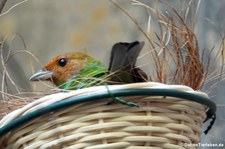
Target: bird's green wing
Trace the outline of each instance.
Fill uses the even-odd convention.
[[[107,81],[108,72],[108,68],[105,66],[99,61],[95,61],[97,60],[90,62],[88,62],[85,66],[80,72],[77,76],[74,76],[64,84],[60,86],[61,89],[72,90],[73,90],[90,87],[91,86],[102,85],[106,83]]]

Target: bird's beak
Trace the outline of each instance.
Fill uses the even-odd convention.
[[[44,80],[48,80],[52,78],[52,75],[54,72],[46,70],[39,70],[39,71],[32,75],[29,80],[32,81]]]

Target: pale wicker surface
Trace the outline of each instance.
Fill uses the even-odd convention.
[[[125,98],[126,100],[138,102],[141,106],[139,107],[129,107],[116,103],[110,105],[106,105],[110,100],[100,101],[93,101],[80,104],[70,108],[42,116],[34,120],[27,125],[13,131],[6,136],[1,141],[1,147],[18,149],[19,148],[25,148],[29,149],[40,148],[72,148],[103,149],[105,148],[110,149],[119,148],[140,149],[144,148],[155,149],[161,148],[182,149],[181,143],[198,143],[202,124],[206,116],[204,111],[205,107],[197,103],[170,97],[133,97]],[[107,91],[106,87],[102,86],[100,87],[93,87],[88,89],[84,89],[67,93],[60,93],[43,97],[31,103],[26,106],[11,113],[4,117],[0,122],[0,128],[15,118],[60,100],[63,100],[69,97],[82,95],[96,92]],[[116,89],[135,88],[157,88],[176,89],[204,96],[208,96],[203,93],[194,91],[189,87],[178,85],[166,85],[158,83],[136,83],[136,84],[109,86],[110,90]]]

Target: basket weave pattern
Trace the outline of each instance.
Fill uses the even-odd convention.
[[[106,102],[90,102],[62,111],[41,117],[28,125],[16,131],[12,132],[12,136],[8,139],[7,147],[12,148],[24,148],[25,146],[28,148],[70,148],[83,148],[87,147],[92,148],[127,148],[125,147],[133,148],[147,146],[154,146],[166,148],[181,148],[180,143],[198,143],[202,123],[205,118],[204,107],[198,103],[173,99],[164,98],[155,100],[157,98],[147,98],[137,97],[140,100],[141,108],[135,107],[130,108],[126,106],[116,103],[110,105],[106,105]],[[189,108],[193,106],[195,110]]]
[[[185,149],[180,145],[183,143],[198,143],[200,142],[199,138],[203,121],[206,117],[204,106],[198,103],[177,98],[157,96],[153,97],[140,96],[136,96],[123,99],[137,102],[141,107],[130,107],[117,103],[106,104],[111,100],[92,101],[83,103],[57,112],[53,112],[40,117],[34,120],[20,128],[10,132],[2,141],[2,147],[19,149],[20,148],[25,148],[30,149],[39,148],[66,149],[70,148],[77,149],[81,148],[94,149],[106,149],[127,148],[132,149],[143,148],[156,149],[160,148],[181,149]]]

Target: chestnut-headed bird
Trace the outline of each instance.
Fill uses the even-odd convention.
[[[30,79],[31,81],[46,80],[50,81],[57,86],[62,89],[73,90],[84,88],[92,86],[108,84],[121,84],[139,82],[143,82],[147,80],[147,75],[139,68],[135,67],[136,60],[144,44],[145,43],[136,41],[131,43],[127,43],[123,42],[117,43],[112,47],[110,63],[108,68],[99,61],[88,55],[83,53],[70,53],[58,56],[54,58],[39,71],[31,76]]]

